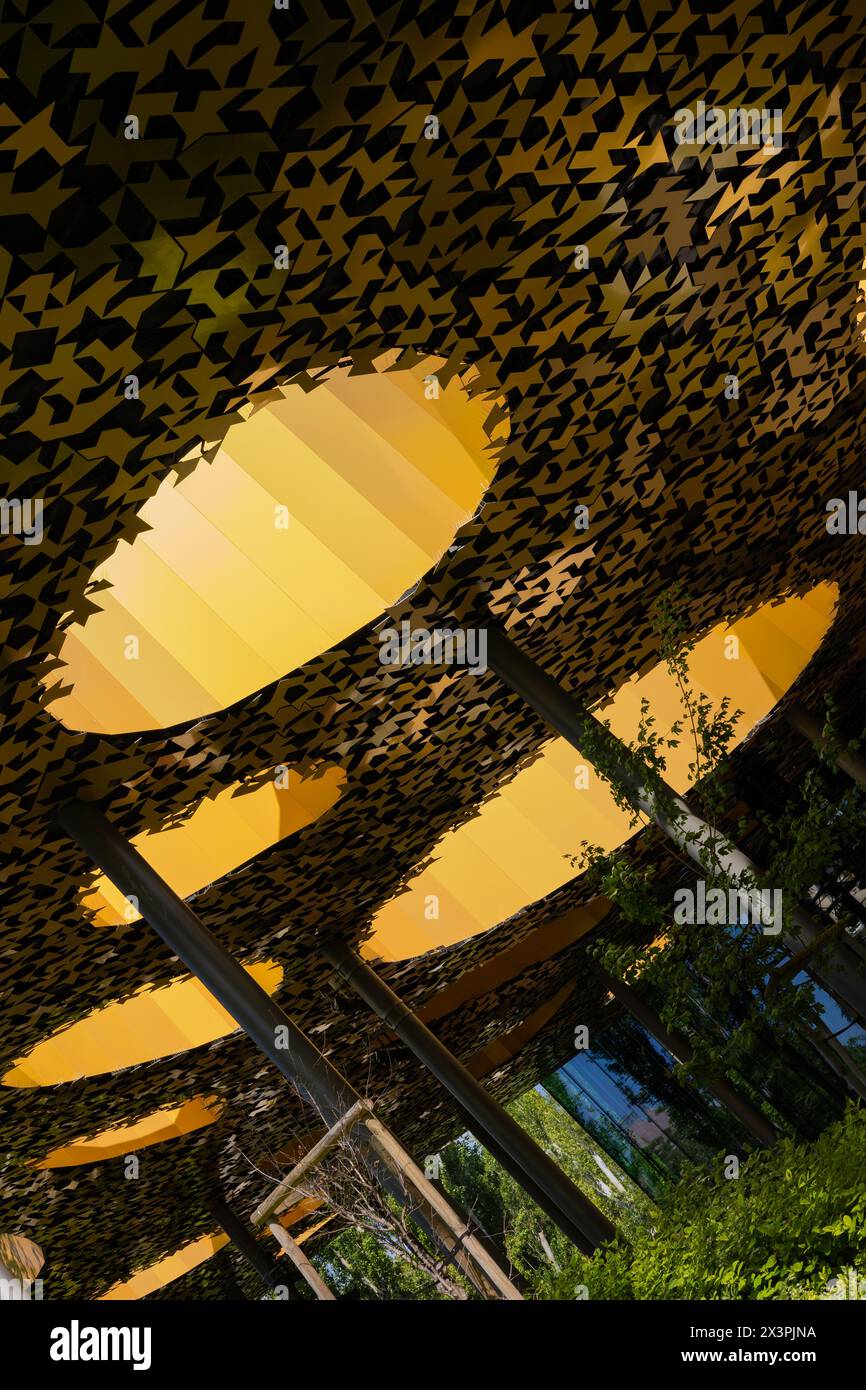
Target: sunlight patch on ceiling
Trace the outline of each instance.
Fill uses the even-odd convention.
[[[152,1265],[132,1275],[130,1279],[117,1284],[101,1295],[97,1301],[134,1300],[141,1299],[176,1280],[209,1259],[228,1243],[229,1238],[223,1231],[215,1234],[202,1237],[185,1245],[177,1251]]]
[[[167,884],[184,899],[241,866],[281,840],[317,820],[337,802],[346,782],[345,772],[330,765],[305,778],[293,769],[280,769],[276,777],[251,791],[243,791],[236,785],[222,789],[214,797],[203,800],[189,818],[178,825],[134,836],[131,843]],[[103,873],[97,871],[80,893],[81,906],[95,913],[95,924],[110,926],[140,919],[136,904],[128,900]]]
[[[60,652],[62,664],[48,679],[45,702],[53,716],[72,729],[115,734],[163,728],[219,711],[297,669],[377,618],[436,563],[477,508],[495,472],[498,441],[508,432],[502,406],[467,392],[474,370],[438,381],[442,360],[429,357],[403,370],[384,370],[395,361],[391,353],[370,372],[354,374],[346,367],[309,375],[322,381],[309,391],[298,384],[287,385],[229,429],[211,464],[204,459],[180,482],[172,472],[138,514],[147,527],[94,570],[88,595],[99,610],[67,631]]]
[[[386,904],[374,919],[372,933],[361,949],[367,959],[402,960],[476,936],[572,880],[577,870],[570,860],[584,839],[609,852],[630,837],[629,816],[617,807],[609,788],[564,738],[556,738],[546,745],[541,756],[480,807],[477,815],[443,836],[432,852],[433,862],[411,880],[406,890]],[[838,596],[836,585],[822,584],[805,597],[768,605],[730,627],[721,624],[696,645],[689,662],[693,682],[718,704],[726,694],[743,713],[734,740],[739,743],[767,715],[809,662],[831,624]],[[632,740],[637,732],[642,697],[648,699],[659,729],[665,733],[684,713],[677,685],[662,664],[642,678],[628,681],[598,713],[621,739]],[[685,737],[679,748],[668,753],[668,779],[679,793],[689,788],[689,764],[694,756]],[[727,657],[732,636],[738,639],[737,659]]]
[[[133,1123],[113,1127],[93,1136],[54,1149],[34,1166],[40,1169],[53,1169],[91,1164],[135,1152],[143,1148],[191,1133],[216,1121],[223,1107],[215,1096],[193,1097],[179,1106],[164,1107]]]
[[[38,1043],[2,1077],[1,1085],[20,1087],[45,1086],[110,1072],[186,1051],[238,1031],[236,1023],[199,980],[189,976],[158,989],[145,989],[125,1000],[100,1009]],[[247,973],[272,996],[283,979],[283,968],[273,962],[246,966]]]
[[[112,1286],[98,1301],[137,1300],[157,1291],[208,1260],[228,1243],[229,1237],[224,1233],[220,1233],[203,1237],[187,1244],[171,1255],[132,1275],[130,1279]],[[306,1230],[293,1236],[297,1244],[302,1245],[335,1217],[331,1214],[318,1221]],[[285,1258],[281,1250],[274,1249],[271,1253],[275,1259]]]

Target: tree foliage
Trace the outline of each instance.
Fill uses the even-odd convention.
[[[526,1193],[470,1135],[464,1135],[442,1150],[441,1184],[446,1192],[497,1244],[514,1271],[525,1281],[525,1298],[548,1298],[551,1281],[573,1258],[574,1247]],[[507,1107],[515,1119],[625,1234],[632,1235],[645,1225],[655,1208],[641,1191],[548,1094],[533,1089]],[[313,1258],[334,1292],[367,1300],[426,1300],[447,1297],[413,1256],[412,1249],[383,1248],[368,1228],[352,1227],[332,1238]],[[479,1297],[466,1285],[466,1296]]]
[[[622,1237],[589,1259],[576,1253],[552,1285],[551,1297],[574,1298],[576,1287],[586,1286],[590,1300],[814,1299],[825,1295],[830,1281],[853,1269],[862,1278],[866,1273],[866,1110],[852,1107],[811,1146],[783,1140],[772,1148],[753,1152],[741,1166],[739,1178],[725,1178],[723,1163],[690,1171],[664,1194],[654,1225],[638,1231],[630,1243]]]

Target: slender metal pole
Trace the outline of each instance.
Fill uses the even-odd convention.
[[[586,748],[602,745],[607,767],[613,773],[634,808],[644,813],[686,854],[705,870],[710,845],[718,863],[736,880],[745,875],[759,880],[763,876],[753,861],[729,841],[712,832],[708,824],[692,812],[687,803],[659,778],[659,784],[672,814],[659,805],[628,748],[619,739],[518,648],[508,637],[492,624],[487,628],[487,657],[489,665],[498,676],[589,761],[594,761]],[[860,968],[859,954],[844,938],[835,945],[831,958],[817,966],[813,960],[808,969],[862,1019],[866,1021],[866,978]],[[810,914],[798,904],[791,913],[799,938],[786,934],[784,939],[791,952],[798,950],[802,942],[813,944],[821,934],[821,928]]]
[[[480,1142],[490,1148],[497,1158],[504,1153],[509,1159],[509,1172],[525,1187],[527,1178],[548,1198],[548,1210],[562,1230],[587,1253],[615,1235],[614,1227],[500,1105],[374,971],[345,942],[331,937],[321,943],[322,954],[344,979],[452,1094],[470,1117],[471,1128]]]
[[[694,1054],[691,1044],[680,1034],[666,1028],[658,1014],[637,991],[596,965],[593,969],[605,986],[632,1016],[678,1061],[688,1063]],[[768,1119],[725,1078],[714,1078],[705,1083],[706,1088],[744,1127],[760,1144],[769,1145],[777,1141],[778,1133]]]
[[[289,1300],[298,1298],[296,1294],[288,1283],[283,1284],[266,1255],[248,1227],[225,1201],[217,1200],[212,1205],[213,1215],[226,1234],[241,1254],[253,1268],[268,1288],[286,1287]]]
[[[273,1064],[330,1125],[360,1101],[360,1096],[294,1023],[209,932],[183,900],[162,879],[94,805],[74,801],[61,808],[55,819],[124,894],[136,896],[142,916],[194,975],[198,977]],[[412,1217],[441,1251],[452,1257],[443,1239],[437,1212],[427,1211],[412,1193],[405,1193],[378,1153],[362,1124],[359,1130],[369,1148],[365,1160],[371,1172],[395,1200],[405,1204]]]
[[[141,914],[191,972],[198,978],[284,1076],[323,1115],[330,1126],[361,1099],[358,1094],[270,996],[215,939],[184,901],[171,889],[95,805],[75,801],[64,806],[56,815],[59,823],[124,894],[136,896]]]

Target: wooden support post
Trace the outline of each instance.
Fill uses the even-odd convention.
[[[522,1301],[522,1296],[498,1264],[468,1227],[461,1220],[448,1201],[425,1176],[420,1168],[396,1139],[372,1114],[363,1121],[373,1144],[383,1159],[397,1171],[406,1185],[414,1189],[423,1200],[449,1229],[455,1240],[501,1298],[508,1301]]]
[[[302,1158],[289,1174],[253,1213],[253,1225],[260,1225],[268,1220],[271,1231],[278,1223],[270,1221],[289,1202],[299,1183],[357,1125],[361,1125],[368,1141],[414,1204],[420,1204],[440,1243],[450,1251],[454,1262],[486,1298],[522,1298],[495,1260],[441,1193],[429,1182],[411,1157],[395,1138],[374,1116],[370,1104],[362,1101],[351,1108]]]
[[[349,1132],[355,1124],[369,1113],[368,1103],[359,1100],[301,1159],[287,1176],[259,1206],[252,1215],[252,1225],[260,1225],[276,1214],[288,1204],[288,1200],[299,1183]]]
[[[313,1289],[320,1301],[336,1301],[335,1296],[322,1279],[297,1242],[293,1239],[279,1222],[275,1221],[269,1223],[269,1229],[309,1286]]]

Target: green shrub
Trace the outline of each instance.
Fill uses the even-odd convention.
[[[590,1300],[753,1299],[819,1298],[830,1280],[851,1268],[863,1275],[866,1265],[866,1109],[850,1107],[843,1118],[809,1146],[784,1140],[767,1150],[757,1151],[741,1163],[739,1178],[725,1179],[721,1160],[712,1172],[692,1168],[664,1197],[651,1229],[640,1230],[629,1245],[622,1237],[590,1259],[576,1254],[562,1273],[550,1279],[541,1297],[574,1299],[577,1286],[586,1286]]]

